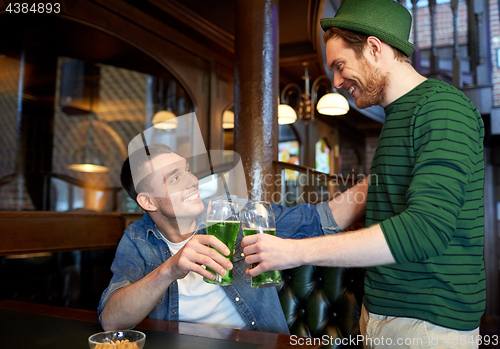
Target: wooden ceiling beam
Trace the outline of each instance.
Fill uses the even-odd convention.
[[[304,55],[301,55],[297,56],[280,58],[279,62],[280,66],[280,67],[301,66],[302,66],[302,63],[307,62],[311,64],[311,63],[315,63],[319,60],[317,60],[317,55],[315,54],[308,54]]]
[[[146,0],[146,1],[177,19],[187,26],[201,34],[216,42],[225,49],[234,54],[234,44],[235,40],[234,36],[228,33],[204,18],[179,2],[174,0]]]

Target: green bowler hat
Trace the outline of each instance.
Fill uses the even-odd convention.
[[[410,33],[412,20],[411,15],[407,9],[394,0],[344,0],[337,12],[334,18],[324,18],[319,21],[324,31],[327,31],[330,27],[335,27],[356,32],[367,35],[376,37],[403,52],[406,56],[410,56],[414,49],[413,44],[408,41]]]

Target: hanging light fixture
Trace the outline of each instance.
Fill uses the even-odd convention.
[[[286,124],[290,124],[294,123],[297,119],[297,114],[293,108],[286,104],[280,104],[278,107],[278,123],[281,125]]]
[[[341,115],[346,114],[349,110],[349,105],[347,100],[345,97],[338,93],[335,87],[333,90],[334,92],[326,94],[320,98],[316,107],[318,112],[322,114],[335,116],[336,115]]]
[[[230,110],[225,110],[223,114],[222,120],[223,124],[223,129],[233,129],[234,127],[234,112]]]
[[[178,124],[178,121],[176,115],[172,112],[168,110],[161,110],[154,115],[152,121],[153,127],[157,129],[167,130],[168,129],[173,129],[177,128]]]
[[[94,144],[94,135],[95,137],[94,129],[91,118],[91,113],[88,117],[89,124],[86,135],[86,142],[85,146],[78,150],[74,155],[74,162],[68,166],[68,169],[80,172],[93,173],[102,173],[109,172],[109,168],[105,165],[106,161],[106,155],[96,148]]]
[[[152,120],[152,124],[154,128],[163,130],[176,129],[178,126],[178,120],[176,116],[172,111],[171,105],[176,103],[175,100],[175,86],[171,87],[168,81],[165,81],[164,78],[158,78],[157,83],[157,102],[160,110],[153,116]]]
[[[94,144],[95,132],[92,120],[96,115],[93,111],[94,102],[94,98],[98,96],[99,76],[98,74],[87,78],[87,83],[90,90],[89,107],[87,115],[88,121],[88,127],[86,131],[86,141],[84,146],[73,154],[73,163],[68,166],[68,169],[79,172],[94,173],[102,173],[109,172],[109,169],[106,165],[106,155],[99,150]]]
[[[315,79],[310,90],[310,79],[308,71],[308,63],[303,63],[305,71],[303,78],[305,81],[305,93],[302,93],[302,90],[298,84],[292,83],[286,85],[281,94],[281,103],[278,109],[278,124],[289,124],[297,121],[297,114],[295,110],[288,105],[289,96],[296,93],[299,97],[298,118],[307,124],[310,120],[314,120],[314,108],[316,101],[319,87],[324,86],[329,93],[325,94],[319,101],[316,108],[319,113],[329,115],[342,115],[348,112],[349,105],[345,97],[338,93],[336,89],[332,86],[329,78],[325,75],[320,76]]]

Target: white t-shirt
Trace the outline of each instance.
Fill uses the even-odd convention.
[[[215,285],[204,282],[202,276],[193,272],[189,272],[184,279],[177,279],[179,292],[179,321],[219,325],[239,329],[243,328],[247,325],[243,318],[222,288],[222,286]],[[168,245],[173,256],[192,238],[193,234],[190,238],[178,243],[173,243],[163,237]]]

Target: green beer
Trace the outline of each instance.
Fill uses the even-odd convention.
[[[260,274],[252,278],[251,283],[251,288],[260,288],[277,286],[282,284],[281,276],[279,271],[268,271]],[[255,235],[253,234],[264,233],[271,235],[276,236],[276,228],[263,228],[261,229],[243,229],[244,236]],[[252,268],[259,264],[257,263],[252,264]]]
[[[230,251],[229,257],[224,255],[231,263],[233,259],[233,252],[236,239],[239,230],[240,222],[238,221],[227,221],[223,222],[217,221],[207,221],[207,235],[213,235],[226,245]],[[203,278],[204,281],[210,283],[224,286],[231,285],[233,281],[233,275],[232,270],[226,270],[227,272],[226,276],[222,276],[217,273],[211,269],[207,267],[206,269],[216,275],[215,280]],[[217,250],[219,253],[221,252]]]

